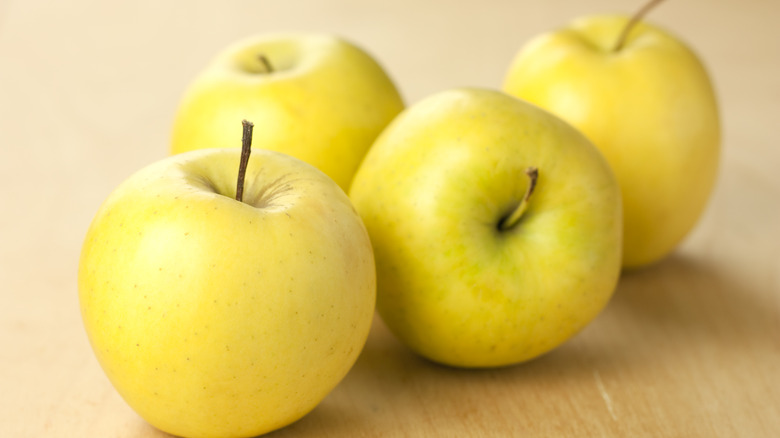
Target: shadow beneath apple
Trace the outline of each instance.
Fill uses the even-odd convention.
[[[629,325],[646,338],[665,340],[668,348],[678,347],[688,349],[709,345],[737,351],[761,342],[769,341],[767,330],[778,323],[778,308],[772,293],[767,290],[755,290],[756,280],[743,278],[748,273],[731,271],[728,265],[720,264],[702,257],[696,258],[677,253],[658,264],[647,269],[624,273],[609,309],[623,326]],[[767,279],[766,287],[771,289],[771,279]]]
[[[348,376],[315,410],[298,422],[270,435],[276,438],[290,436],[372,436],[390,433],[407,436],[448,436],[464,430],[490,430],[486,423],[503,417],[521,430],[545,430],[539,423],[561,421],[548,418],[551,411],[581,414],[580,423],[587,420],[588,411],[581,409],[582,403],[596,410],[593,399],[602,404],[598,391],[603,391],[603,382],[623,379],[641,381],[661,364],[670,370],[682,361],[699,361],[717,352],[736,355],[762,348],[778,349],[767,334],[768,328],[778,324],[778,312],[770,294],[750,290],[740,278],[713,262],[677,254],[654,266],[623,274],[613,299],[603,313],[582,332],[556,350],[529,362],[500,369],[482,370],[464,370],[437,365],[415,355],[395,339],[377,316],[364,350]]]
[[[573,342],[535,360],[522,364],[498,369],[476,370],[458,369],[437,364],[419,357],[393,337],[381,321],[377,318],[368,343],[355,365],[343,382],[311,413],[296,423],[270,435],[275,438],[293,436],[406,436],[457,436],[473,427],[478,429],[495,416],[496,412],[485,415],[485,400],[507,400],[507,415],[514,415],[512,411],[526,409],[539,402],[534,398],[543,393],[564,393],[567,386],[573,384],[585,374],[592,380],[592,369],[609,367],[610,361],[620,360],[620,349],[609,350],[595,345],[586,348]]]

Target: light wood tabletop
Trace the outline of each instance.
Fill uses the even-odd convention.
[[[167,155],[172,117],[185,88],[214,55],[231,42],[249,35],[283,30],[335,32],[357,42],[376,57],[395,80],[408,105],[438,91],[459,86],[499,87],[511,60],[524,41],[582,15],[606,12],[631,13],[641,5],[639,1],[372,1],[353,0],[113,2],[90,0],[0,0],[0,337],[0,435],[7,437],[164,437],[129,408],[107,380],[91,350],[80,318],[76,281],[78,257],[86,229],[102,200],[132,172]],[[270,437],[472,436],[737,437],[780,437],[780,29],[780,2],[773,0],[719,1],[665,1],[648,19],[678,35],[698,52],[714,79],[723,123],[722,160],[715,192],[699,224],[672,256],[653,266],[623,275],[611,303],[585,330],[553,352],[524,364],[496,370],[470,371],[437,366],[412,354],[376,319],[363,353],[342,383],[309,415]]]

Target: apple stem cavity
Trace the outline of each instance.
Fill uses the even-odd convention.
[[[266,70],[266,73],[273,73],[274,69],[268,58],[263,54],[259,54],[258,58]]]
[[[244,181],[249,158],[251,151],[251,147],[253,127],[253,123],[243,119],[242,123],[243,127],[242,147],[237,181],[236,194],[236,201],[243,202]]]
[[[528,208],[530,198],[534,192],[538,178],[538,169],[535,167],[528,167],[525,172],[529,179],[529,185],[521,201],[511,213],[511,214],[500,221],[498,227],[500,231],[506,231],[511,229],[516,226],[522,216]]]
[[[624,46],[630,32],[637,23],[651,10],[656,6],[664,0],[651,0],[647,3],[636,13],[631,18],[621,33],[613,50],[615,52],[619,52]]]

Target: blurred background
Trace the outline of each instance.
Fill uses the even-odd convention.
[[[89,352],[80,322],[76,292],[76,267],[83,234],[100,203],[123,180],[139,168],[167,155],[172,118],[185,88],[223,47],[246,36],[277,31],[331,32],[342,35],[366,49],[385,67],[409,105],[435,92],[458,86],[499,87],[512,58],[526,40],[583,15],[612,12],[632,14],[643,1],[613,0],[491,0],[455,2],[448,0],[363,0],[191,1],[0,0],[0,301],[0,424],[19,423],[17,436],[42,436],[48,430],[54,436],[69,436],[96,413],[84,407],[102,404],[121,406],[115,395],[80,390],[106,384]],[[677,253],[695,257],[695,268],[684,262],[654,268],[655,283],[645,284],[634,298],[621,298],[608,311],[626,305],[662,309],[679,303],[685,311],[696,312],[696,299],[706,299],[705,291],[688,301],[657,302],[652,288],[672,297],[679,272],[689,273],[687,286],[710,290],[738,315],[732,320],[748,324],[754,312],[757,326],[775,336],[764,352],[775,359],[760,369],[779,364],[780,290],[780,164],[776,128],[780,111],[780,3],[775,0],[668,1],[652,11],[647,19],[681,37],[700,55],[712,76],[720,102],[723,125],[723,164],[715,193],[702,222]],[[777,390],[758,400],[744,394],[736,399],[780,402]],[[621,289],[631,288],[644,273],[621,282]],[[740,373],[749,373],[753,365],[739,361]],[[131,422],[125,412],[112,416]],[[602,339],[594,332],[582,339]],[[747,295],[751,304],[739,307]],[[713,412],[727,412],[720,404]]]

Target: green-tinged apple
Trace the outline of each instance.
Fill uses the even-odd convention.
[[[79,298],[84,325],[95,354],[108,377],[127,403],[152,425],[166,432],[185,437],[227,437],[254,436],[285,426],[309,412],[335,387],[353,365],[367,338],[375,303],[375,267],[367,232],[345,193],[321,171],[301,161],[273,151],[256,150],[248,160],[242,202],[236,201],[240,149],[210,149],[174,155],[144,168],[119,186],[100,208],[89,229],[83,246],[78,273]]]
[[[714,187],[719,159],[720,127],[715,95],[707,72],[695,54],[678,39],[655,26],[630,20],[623,16],[593,16],[576,20],[561,30],[539,36],[523,47],[511,65],[504,83],[504,91],[547,109],[581,130],[604,154],[616,175],[622,190],[624,210],[624,234],[623,265],[627,268],[646,266],[660,260],[673,251],[699,220]]]
[[[604,308],[614,291],[620,270],[621,248],[621,209],[619,187],[606,161],[582,134],[556,117],[530,104],[496,91],[468,88],[444,91],[423,100],[401,113],[376,140],[356,175],[349,193],[371,236],[377,264],[377,310],[390,329],[417,353],[434,361],[458,367],[495,367],[522,362],[548,352],[578,332]]]
[[[383,69],[368,53],[342,38],[318,34],[273,34],[240,41],[225,49],[194,82],[185,93],[174,121],[171,151],[177,153],[194,149],[214,147],[234,147],[238,145],[234,131],[235,120],[248,119],[256,123],[255,142],[261,147],[285,153],[314,165],[333,179],[346,191],[361,160],[379,133],[405,106],[394,84]]]

